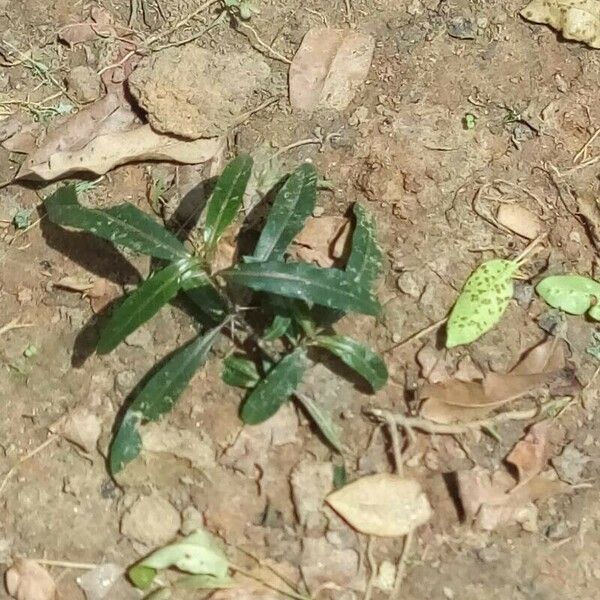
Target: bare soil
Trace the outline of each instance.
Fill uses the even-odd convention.
[[[308,28],[319,25],[351,27],[374,36],[377,45],[369,77],[346,111],[295,115],[287,101],[287,65],[264,54],[272,73],[250,102],[256,106],[270,97],[281,97],[229,133],[230,152],[255,152],[266,144],[278,149],[316,135],[340,134],[327,143],[302,145],[281,155],[288,170],[310,158],[333,189],[319,194],[324,215],[343,216],[352,202],[363,202],[374,214],[386,264],[378,293],[385,310],[380,320],[357,317],[343,321],[340,329],[382,351],[447,315],[466,277],[484,258],[516,256],[528,241],[494,223],[494,216],[501,203],[517,203],[541,217],[550,235],[544,249],[524,267],[529,281],[517,285],[520,295],[498,327],[475,343],[449,352],[449,365],[468,355],[482,367],[505,371],[544,336],[545,304],[531,297],[531,280],[546,270],[598,275],[594,217],[582,216],[581,202],[600,197],[599,162],[578,160],[577,154],[600,126],[600,53],[519,18],[522,0],[497,1],[437,0],[351,0],[349,17],[343,2],[271,0],[255,3],[261,12],[249,21],[262,38],[290,59]],[[313,474],[331,465],[331,452],[291,408],[262,430],[242,431],[237,412],[242,394],[221,382],[218,351],[194,380],[162,427],[196,436],[209,457],[200,467],[171,454],[146,452],[114,483],[107,473],[105,458],[114,420],[125,399],[154,363],[193,335],[192,321],[179,306],[169,306],[108,357],[91,353],[98,325],[88,297],[52,286],[63,277],[105,278],[127,290],[149,272],[147,260],[121,256],[107,243],[36,220],[46,189],[12,184],[0,190],[0,327],[16,320],[28,326],[0,332],[0,479],[23,457],[49,439],[48,428],[75,407],[84,406],[101,418],[100,450],[86,455],[59,436],[17,468],[0,493],[0,561],[5,565],[15,556],[97,564],[112,562],[125,567],[149,551],[162,534],[149,524],[146,539],[137,539],[121,521],[140,497],[161,495],[188,521],[199,511],[205,525],[228,541],[284,566],[299,583],[301,567],[320,568],[308,549],[326,538],[339,555],[337,567],[324,562],[312,582],[335,580],[339,589],[321,591],[322,597],[361,598],[367,581],[366,542],[328,512],[301,524],[290,488],[290,472],[302,468]],[[600,593],[600,461],[597,361],[590,353],[594,323],[568,316],[564,333],[585,392],[554,421],[563,438],[589,457],[581,482],[567,494],[539,502],[537,527],[529,532],[514,524],[488,533],[461,518],[451,474],[476,465],[495,469],[522,435],[527,423],[502,424],[499,442],[482,434],[450,437],[420,435],[408,458],[408,471],[425,485],[434,511],[434,520],[418,531],[402,588],[402,599],[596,599]],[[415,356],[422,346],[439,344],[435,332],[384,354],[392,377],[388,386],[376,395],[367,395],[339,373],[317,368],[307,385],[334,411],[353,454],[346,457],[349,478],[391,469],[387,441],[362,414],[362,407],[375,405],[404,413],[421,376]],[[98,70],[110,62],[114,50],[109,39],[69,48],[57,42],[56,32],[68,22],[85,20],[91,5],[105,7],[119,24],[128,24],[129,1],[0,0],[0,38],[43,62],[58,81],[83,64]],[[209,176],[202,169],[143,164],[121,167],[100,181],[89,195],[91,204],[106,206],[127,200],[150,212],[147,191],[153,180],[175,178],[174,200]],[[17,110],[31,122],[31,105],[56,93],[56,87],[26,67],[0,62],[0,115]],[[141,0],[133,27],[149,35],[201,5],[188,0]],[[223,54],[247,52],[255,41],[225,24],[192,43]],[[50,567],[62,598],[83,599],[74,568]],[[403,546],[399,539],[375,544],[374,561],[395,563]],[[0,181],[11,179],[22,157],[0,149]],[[19,209],[32,210],[32,228],[17,231],[11,222]],[[108,598],[139,598],[124,578],[110,591]],[[586,149],[586,160],[600,156],[600,138]],[[386,597],[388,592],[375,587],[373,598]],[[349,563],[357,558],[361,566],[352,573]]]

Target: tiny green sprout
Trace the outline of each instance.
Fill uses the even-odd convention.
[[[28,345],[23,352],[23,356],[26,358],[31,358],[35,356],[38,352],[38,348],[32,343],[29,343]]]
[[[16,213],[13,218],[14,226],[18,229],[25,229],[30,226],[31,220],[31,210],[20,208]]]
[[[519,267],[524,263],[527,257],[544,237],[540,236],[529,245],[515,260],[495,259],[484,262],[471,274],[465,283],[457,300],[453,307],[448,319],[446,330],[446,347],[448,348],[471,343],[493,328],[501,319],[513,295],[514,289],[513,279],[517,276]]]
[[[463,118],[463,127],[467,130],[471,130],[475,128],[477,120],[477,116],[472,113],[466,113]]]

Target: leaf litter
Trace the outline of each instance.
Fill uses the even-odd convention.
[[[295,110],[312,111],[318,108],[332,108],[336,110],[343,110],[349,105],[359,87],[366,78],[372,60],[374,48],[374,39],[369,35],[350,30],[314,28],[307,32],[291,64],[289,74],[289,87],[290,103]]]
[[[55,582],[47,570],[36,562],[25,558],[21,558],[16,560],[12,566],[8,569],[5,576],[5,580],[8,593],[16,600],[57,600],[58,598]]]
[[[455,376],[444,381],[424,384],[419,396],[424,400],[420,412],[422,416],[439,423],[466,422],[484,417],[497,408],[546,387],[552,395],[573,395],[581,388],[566,360],[564,342],[551,338],[539,344],[525,354],[516,366],[507,373],[488,372],[478,381],[464,381]]]

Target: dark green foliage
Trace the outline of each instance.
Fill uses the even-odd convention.
[[[212,264],[219,240],[238,215],[252,168],[252,157],[242,155],[230,162],[217,182],[208,204],[203,235],[204,244],[196,255],[158,222],[129,203],[102,210],[86,208],[78,202],[75,185],[63,186],[44,202],[49,219],[55,224],[85,230],[119,246],[159,259],[158,268],[114,309],[100,335],[96,350],[100,355],[111,351],[181,292],[189,299],[188,306],[198,310],[196,318],[211,328],[175,352],[145,380],[121,416],[111,447],[109,461],[111,472],[116,473],[138,456],[142,446],[139,425],[157,420],[170,411],[198,369],[208,360],[211,349],[220,334],[227,335],[239,350],[252,350],[249,357],[236,352],[223,360],[222,379],[228,384],[249,390],[240,412],[243,422],[256,425],[272,416],[293,396],[333,449],[341,453],[343,448],[339,430],[330,412],[315,399],[297,390],[310,363],[307,352],[311,346],[319,346],[334,354],[377,390],[385,384],[388,372],[381,358],[355,340],[331,333],[331,324],[349,311],[376,316],[380,307],[371,290],[381,268],[381,254],[377,246],[372,219],[360,205],[353,207],[356,223],[346,269],[326,269],[303,263],[286,262],[286,250],[315,208],[317,173],[311,164],[303,164],[290,175],[278,191],[252,256],[234,267],[214,274]],[[242,287],[254,291],[254,311],[245,311],[238,294]],[[246,315],[252,315],[252,323],[247,322]]]

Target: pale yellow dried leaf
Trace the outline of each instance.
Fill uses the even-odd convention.
[[[428,521],[432,514],[429,502],[419,483],[415,480],[409,479],[393,474],[383,473],[364,477],[353,482],[327,496],[326,500],[329,505],[353,527],[361,533],[385,537],[403,536]]]
[[[582,42],[593,48],[600,48],[600,2],[596,0],[533,0],[519,13],[526,19],[536,23],[547,24],[561,32],[566,39]]]
[[[220,147],[220,138],[201,139],[189,141],[167,135],[157,133],[148,125],[143,125],[132,130],[106,134],[95,138],[79,150],[54,153],[47,161],[28,165],[28,177],[32,174],[44,180],[52,180],[75,173],[86,172],[101,175],[116,167],[130,162],[153,161],[174,162],[186,164],[196,164],[205,162],[211,159]]]

